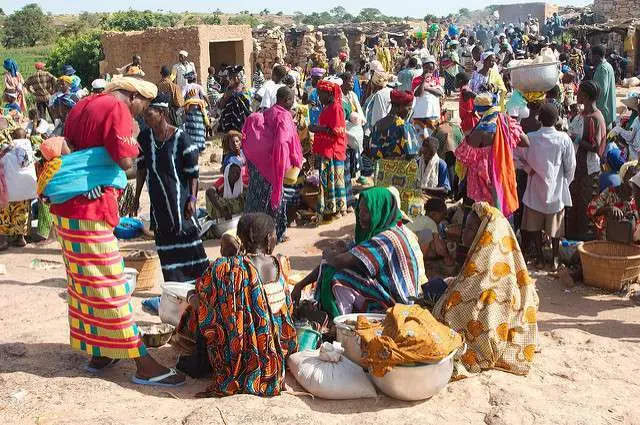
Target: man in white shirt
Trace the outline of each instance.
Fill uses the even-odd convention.
[[[387,116],[391,108],[391,95],[392,89],[387,86],[389,78],[388,74],[380,71],[375,71],[370,81],[372,93],[366,103],[364,109],[366,119],[365,132],[368,135],[379,120]]]
[[[565,133],[554,129],[559,117],[558,109],[551,104],[544,104],[539,111],[538,119],[542,124],[542,129],[527,134],[531,143],[525,156],[521,158],[523,167],[529,174],[526,190],[523,199],[524,209],[521,230],[532,233],[538,259],[538,264],[543,266],[542,245],[541,231],[544,230],[547,235],[552,238],[553,264],[554,271],[558,266],[558,259],[559,241],[564,235],[564,207],[571,207],[572,203],[569,186],[573,179],[576,166],[576,159],[573,145],[570,137]]]
[[[288,72],[285,66],[281,65],[276,65],[272,71],[271,80],[265,82],[255,95],[256,100],[260,102],[260,110],[265,110],[276,104],[277,100],[277,91],[285,85],[280,83],[284,77],[288,75]]]
[[[620,136],[628,143],[629,149],[629,160],[631,161],[640,159],[640,118],[636,118],[633,122],[629,130],[625,130],[624,128],[618,125],[611,130]],[[636,96],[634,92],[621,101],[629,109],[638,112],[640,111],[640,96]]]
[[[175,77],[174,81],[178,85],[181,90],[187,85],[187,81],[184,76],[192,72],[196,72],[195,66],[193,62],[187,60],[189,53],[183,50],[179,52],[178,57],[179,61],[173,67],[172,73]]]

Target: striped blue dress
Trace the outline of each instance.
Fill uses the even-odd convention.
[[[204,273],[209,263],[199,233],[199,227],[195,217],[186,220],[184,214],[185,206],[190,195],[189,180],[199,178],[198,155],[198,147],[186,132],[178,128],[170,138],[163,142],[156,141],[151,130],[147,129],[139,135],[140,155],[137,161],[138,168],[147,170],[147,183],[151,204],[151,216],[152,228],[155,233],[155,240],[165,281],[193,283]]]

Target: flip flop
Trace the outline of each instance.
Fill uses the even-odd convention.
[[[98,368],[96,368],[88,365],[90,364],[88,362],[85,366],[85,370],[90,373],[95,374],[99,373],[101,371],[112,367],[117,364],[120,360],[121,359],[110,359],[110,360],[105,366]]]
[[[177,375],[176,369],[170,368],[168,373],[147,379],[138,378],[136,375],[132,376],[132,382],[139,385],[155,386],[168,387],[178,387],[184,385],[186,381],[181,382],[173,384],[162,383],[162,381],[173,376]]]

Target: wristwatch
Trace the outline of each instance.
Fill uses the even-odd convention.
[[[188,198],[189,201],[192,202],[197,202],[197,197],[193,195],[190,195]]]

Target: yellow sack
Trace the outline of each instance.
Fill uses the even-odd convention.
[[[404,365],[414,363],[434,363],[438,362],[462,346],[463,342],[462,336],[450,328],[436,320],[429,311],[417,305],[409,305],[398,304],[387,310],[387,315],[383,323],[370,323],[365,316],[359,316],[356,327],[356,331],[362,340],[363,362],[374,376],[382,377],[396,365]]]

